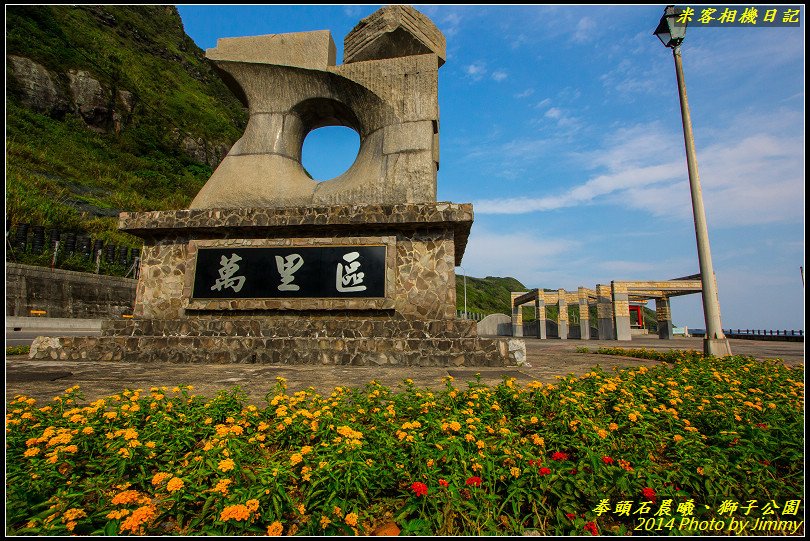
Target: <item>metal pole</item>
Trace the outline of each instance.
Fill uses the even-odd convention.
[[[53,272],[57,258],[57,253],[58,255],[60,241],[56,240],[54,248],[54,252],[52,260],[51,269]]]
[[[732,355],[729,344],[722,330],[719,302],[712,261],[696,155],[690,114],[683,73],[680,46],[675,46],[673,50],[682,116],[688,171],[692,202],[702,287],[702,294],[706,332],[704,339],[704,354],[718,356]]]

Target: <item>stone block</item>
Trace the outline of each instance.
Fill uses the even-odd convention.
[[[216,48],[207,49],[206,58],[216,61],[232,61],[281,65],[305,68],[320,69],[336,65],[336,46],[328,30],[317,31],[218,39]]]
[[[384,129],[384,133],[383,154],[391,154],[403,152],[408,152],[433,149],[433,123],[429,121],[420,121],[418,122],[406,122],[401,124],[389,126]]]
[[[393,5],[385,7],[362,19],[344,39],[344,62],[348,63],[431,53],[437,55],[443,64],[446,58],[446,40],[440,31],[428,18],[412,7],[403,5]]]

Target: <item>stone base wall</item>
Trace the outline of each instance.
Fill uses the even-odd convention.
[[[525,345],[524,340],[477,338],[473,321],[339,318],[304,319],[289,317],[269,321],[265,318],[226,320],[209,319],[105,321],[101,337],[36,338],[29,356],[34,359],[194,363],[237,363],[306,364],[373,366],[379,365],[412,366],[519,366],[525,361]]]
[[[370,339],[259,338],[242,337],[80,337],[46,338],[30,351],[33,359],[85,360],[92,361],[164,362],[208,364],[255,363],[280,365],[289,364],[312,364],[368,366],[518,366],[525,358],[525,346],[521,340],[512,345],[511,341],[479,338],[459,339],[404,340]]]
[[[203,363],[242,363],[433,366],[515,366],[525,362],[525,344],[522,340],[477,338],[475,321],[455,320],[455,265],[460,263],[472,221],[472,205],[428,204],[343,206],[314,208],[187,210],[122,215],[119,228],[145,238],[133,320],[105,321],[101,337],[39,338],[31,347],[30,358],[38,359]],[[383,297],[192,299],[198,247],[253,248],[347,246],[385,246],[385,284]]]
[[[138,320],[107,320],[102,323],[102,335],[110,337],[148,336],[167,337],[248,337],[271,338],[334,338],[353,339],[357,338],[414,339],[450,339],[473,338],[477,336],[475,322],[470,320],[423,320],[389,317],[342,317],[321,314],[313,317],[282,316],[239,318],[225,318],[205,317],[168,320],[162,319]]]

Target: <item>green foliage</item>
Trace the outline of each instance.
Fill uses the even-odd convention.
[[[85,70],[112,91],[113,99],[118,91],[130,92],[134,108],[128,112],[116,104],[121,123],[119,130],[114,129],[112,115],[102,134],[92,129],[76,113],[53,112],[53,117],[28,109],[21,105],[14,77],[9,77],[6,128],[7,161],[6,214],[11,223],[31,223],[96,231],[100,237],[120,245],[139,247],[140,240],[117,231],[117,215],[122,211],[141,211],[186,208],[213,171],[210,165],[194,161],[183,152],[183,137],[230,146],[241,134],[246,122],[246,111],[215,74],[201,51],[184,32],[180,18],[174,6],[52,6],[8,6],[7,11],[7,53],[29,58],[56,73],[57,90],[67,96],[67,70]]]
[[[475,381],[456,387],[449,376],[441,392],[417,388],[407,379],[398,392],[374,382],[358,388],[337,387],[329,397],[307,390],[288,395],[283,378],[267,396],[265,409],[248,404],[239,388],[210,399],[192,395],[188,386],[131,390],[85,405],[76,386],[43,407],[20,395],[9,401],[6,440],[7,535],[92,535],[130,533],[157,535],[229,535],[275,533],[313,535],[366,534],[393,520],[405,534],[424,535],[581,535],[585,532],[623,534],[638,528],[640,515],[614,512],[618,502],[630,502],[635,510],[647,501],[650,518],[667,501],[672,504],[657,532],[665,535],[699,533],[680,526],[682,518],[752,520],[761,514],[745,515],[742,505],[750,501],[783,503],[801,498],[804,484],[803,368],[789,368],[777,360],[763,363],[747,357],[707,358],[689,353],[676,362],[605,372],[598,368],[580,377],[569,376],[552,385],[533,382],[521,388],[511,378],[492,388]],[[740,502],[741,506],[722,510],[727,501]]]
[[[510,300],[510,293],[528,290],[517,280],[510,277],[503,278],[498,277],[475,278],[467,276],[466,283],[467,311],[487,314],[500,313],[511,315]],[[456,302],[458,310],[464,310],[464,277],[456,274]]]
[[[13,355],[27,355],[30,351],[30,345],[20,345],[16,346],[6,346],[6,356]]]

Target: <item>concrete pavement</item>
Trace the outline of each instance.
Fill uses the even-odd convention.
[[[482,382],[492,385],[502,381],[503,377],[515,377],[521,385],[533,380],[551,383],[559,376],[586,373],[597,365],[608,371],[615,367],[648,366],[658,364],[653,361],[577,352],[577,347],[586,347],[593,351],[600,347],[642,348],[667,350],[674,349],[702,349],[702,340],[698,338],[679,338],[667,341],[655,338],[635,337],[631,342],[526,339],[528,366],[495,368],[485,367],[448,367],[444,368],[324,366],[318,365],[260,365],[252,364],[230,365],[165,364],[106,362],[71,362],[47,360],[31,360],[24,356],[6,357],[6,402],[18,394],[24,394],[46,404],[70,386],[79,385],[87,400],[93,400],[115,394],[126,388],[172,387],[179,384],[194,385],[194,393],[210,396],[238,385],[246,392],[251,403],[262,407],[264,395],[273,389],[277,376],[287,378],[290,393],[313,386],[319,393],[328,394],[337,386],[362,386],[373,379],[393,388],[410,377],[417,387],[442,388],[442,377],[449,375],[455,377],[457,386],[473,380],[480,373]],[[789,366],[804,366],[804,343],[745,340],[729,340],[734,354],[749,355],[759,359],[780,358]]]

